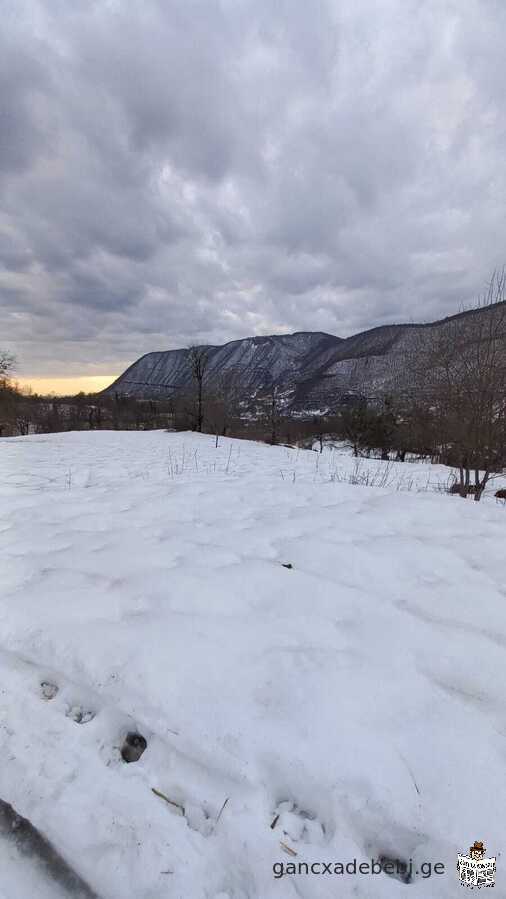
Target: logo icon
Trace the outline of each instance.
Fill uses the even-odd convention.
[[[471,888],[491,887],[495,887],[496,858],[485,858],[485,854],[486,850],[482,842],[475,841],[473,846],[470,847],[468,855],[458,854],[457,871],[461,885]]]

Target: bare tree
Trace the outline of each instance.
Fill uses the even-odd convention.
[[[270,432],[270,442],[272,446],[278,443],[278,433],[280,418],[281,407],[280,398],[280,390],[278,384],[274,381],[272,381],[269,387],[267,395],[268,407],[268,417]]]
[[[490,477],[502,471],[506,464],[506,274],[504,269],[493,276],[486,292],[476,309],[448,320],[440,328],[422,331],[415,351],[412,373],[418,402],[422,402],[434,425],[441,461],[459,468],[459,493],[464,498],[470,493],[479,501]],[[475,484],[470,484],[473,473]]]
[[[344,409],[341,414],[340,423],[340,436],[353,451],[353,455],[356,457],[370,451],[371,447],[370,432],[370,415],[365,402],[361,402],[356,405],[351,406]]]
[[[326,422],[325,417],[321,414],[315,414],[312,419],[311,426],[311,436],[317,438],[319,442],[319,454],[323,453],[324,443],[324,439],[326,431]]]
[[[3,436],[6,430],[8,434],[12,425],[12,420],[15,419],[18,395],[16,391],[11,384],[10,377],[15,365],[15,359],[13,355],[0,349],[0,436]]]
[[[4,382],[8,381],[16,364],[16,360],[14,356],[6,351],[0,350],[0,381]]]
[[[239,417],[239,407],[240,397],[237,374],[234,369],[228,369],[212,379],[209,385],[209,395],[206,400],[207,419],[210,430],[215,434],[217,447],[219,440],[219,436],[226,436],[233,421]]]
[[[204,378],[209,362],[208,348],[204,346],[191,345],[188,349],[188,358],[191,371],[191,375],[196,387],[197,399],[196,422],[196,430],[201,433],[204,419],[203,400],[203,386]]]

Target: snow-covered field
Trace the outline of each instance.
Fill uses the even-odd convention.
[[[244,442],[192,434],[89,432],[1,440],[0,798],[31,820],[102,899],[333,899],[337,897],[457,897],[456,855],[480,839],[498,860],[497,890],[506,888],[506,707],[506,590],[504,574],[506,508],[488,497],[480,504],[416,488],[447,481],[448,469],[410,464],[390,466],[387,487],[354,486],[342,478],[355,467],[348,455],[327,451],[322,455]],[[44,899],[68,895],[0,827],[0,896],[5,899]],[[385,874],[279,874],[287,865],[362,862],[381,856],[413,861],[413,882],[404,883]],[[148,746],[138,762],[125,764],[119,750],[128,731],[143,734]],[[422,876],[437,863],[446,865],[445,873]],[[363,462],[374,473],[384,463]],[[157,788],[177,806],[152,793]]]

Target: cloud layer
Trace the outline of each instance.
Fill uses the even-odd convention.
[[[9,0],[5,1],[0,41],[0,344],[18,353],[21,371],[43,375],[91,374],[119,370],[142,353],[198,341],[216,343],[253,334],[320,328],[342,336],[382,323],[432,319],[455,311],[479,293],[491,271],[506,261],[505,93],[503,83],[506,4],[501,0],[359,0]]]

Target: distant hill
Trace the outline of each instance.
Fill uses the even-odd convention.
[[[473,317],[487,315],[487,308],[464,312],[432,323],[388,325],[373,328],[344,339],[324,332],[297,332],[285,335],[251,337],[233,341],[221,346],[207,346],[209,360],[206,376],[208,383],[230,373],[245,400],[253,400],[266,392],[274,382],[283,392],[285,407],[298,412],[329,412],[350,396],[370,396],[388,392],[401,378],[406,358],[415,351],[420,333],[443,328],[448,321],[474,321]],[[187,348],[148,353],[132,364],[104,393],[116,393],[142,398],[168,397],[192,384]]]

